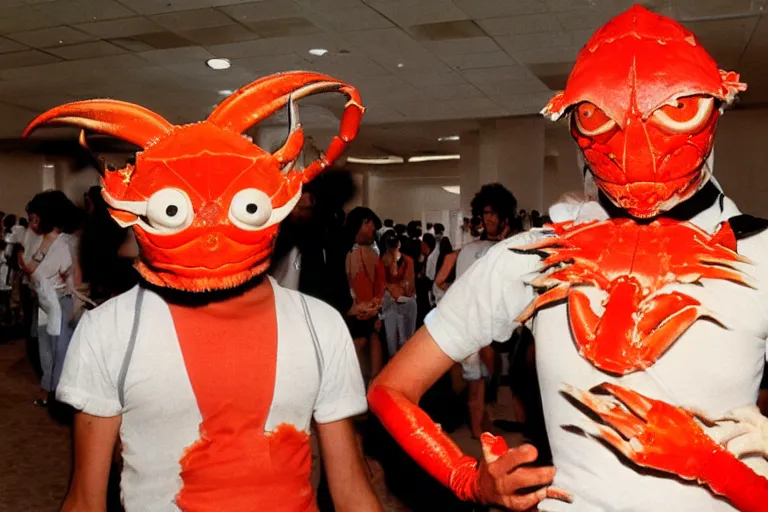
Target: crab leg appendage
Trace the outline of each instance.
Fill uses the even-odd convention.
[[[611,445],[630,461],[640,466],[670,473],[686,480],[695,480],[705,485],[714,493],[724,497],[742,512],[765,512],[768,508],[768,479],[756,474],[753,470],[704,432],[697,419],[703,419],[684,409],[645,396],[616,384],[604,383],[594,389],[610,395],[605,397],[566,386],[563,392],[582,404],[599,416],[605,424],[590,422],[580,425],[586,433]]]
[[[736,264],[748,264],[747,259],[737,253],[735,236],[726,222],[713,236],[691,224],[660,219],[644,226],[624,218],[582,224],[564,223],[551,225],[553,234],[527,246],[515,247],[515,251],[541,254],[542,260],[541,275],[532,281],[532,285],[542,291],[517,318],[520,323],[528,320],[536,311],[553,303],[566,300],[572,333],[580,354],[598,368],[613,375],[623,375],[648,368],[659,359],[695,321],[705,317],[721,322],[697,300],[679,291],[661,291],[668,284],[692,284],[704,279],[727,280],[743,286],[753,286],[750,280]],[[583,288],[596,288],[608,295],[602,302],[603,313],[597,314]],[[656,247],[653,254],[643,252],[643,247]]]

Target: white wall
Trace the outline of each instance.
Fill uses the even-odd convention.
[[[24,216],[26,203],[37,193],[43,189],[43,167],[47,160],[41,155],[34,155],[22,153],[6,153],[0,155],[0,211],[16,214],[18,216]]]
[[[436,178],[385,178],[370,176],[368,182],[368,206],[382,219],[391,218],[397,223],[406,223],[412,220],[421,220],[426,212],[455,210],[460,208],[460,196],[441,189],[446,184],[458,185],[458,179],[454,179],[454,183],[446,183],[446,179]]]

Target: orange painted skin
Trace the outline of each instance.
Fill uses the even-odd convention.
[[[274,293],[269,282],[265,282],[241,297],[201,307],[170,306],[186,368],[202,417],[199,440],[188,448],[180,462],[183,486],[177,497],[177,505],[185,512],[211,512],[223,510],[307,512],[317,510],[310,481],[311,459],[309,436],[291,425],[282,424],[269,434],[264,430],[274,391],[276,369],[277,347],[277,322]]]
[[[736,240],[729,226],[725,223],[718,233],[710,235],[692,224],[662,218],[643,226],[630,219],[618,219],[586,224],[561,223],[550,226],[556,236],[548,237],[535,244],[515,249],[544,253],[542,271],[557,266],[554,272],[542,275],[532,282],[533,286],[544,289],[517,320],[521,323],[527,321],[537,310],[557,301],[567,299],[570,323],[574,339],[581,355],[599,369],[615,375],[624,375],[650,367],[696,320],[708,314],[698,301],[678,291],[660,293],[661,288],[671,283],[697,283],[701,279],[724,279],[748,286],[748,279],[733,265],[748,262],[735,252]],[[600,317],[594,312],[587,296],[577,287],[595,286],[608,294],[604,302],[605,311]]]

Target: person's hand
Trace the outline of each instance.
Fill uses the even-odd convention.
[[[483,432],[481,439],[484,457],[480,464],[477,485],[477,493],[480,501],[485,504],[500,505],[514,512],[530,511],[545,497],[571,502],[570,494],[550,486],[555,474],[555,467],[532,467],[528,465],[535,461],[538,455],[536,447],[526,444],[509,450],[503,438]]]
[[[729,451],[740,458],[747,455],[758,454],[768,459],[768,418],[764,417],[756,405],[749,405],[730,411],[721,418],[715,420],[718,429],[712,435],[717,441],[726,446]]]

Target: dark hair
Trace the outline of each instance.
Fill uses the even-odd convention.
[[[66,233],[72,233],[77,229],[80,223],[80,212],[71,200],[60,190],[49,190],[37,194],[33,198],[27,205],[26,209],[29,214],[36,214],[39,218],[38,230],[43,234],[47,234],[57,228]]]
[[[390,228],[394,226],[394,221],[391,219],[385,219],[383,223],[385,227],[390,227]]]
[[[472,215],[476,217],[482,217],[484,208],[488,205],[498,216],[500,221],[511,221],[515,215],[517,208],[517,201],[514,195],[505,187],[499,183],[485,184],[481,188],[471,201],[471,207]]]
[[[396,224],[394,227],[395,232],[399,235],[405,234],[407,229],[405,225],[403,224]]]
[[[432,223],[427,223],[426,225],[426,229],[428,230],[433,228],[434,224]]]
[[[365,221],[373,221],[375,226],[376,224],[380,225],[380,220],[372,210],[366,207],[354,207],[348,214],[345,221],[345,230],[348,238],[351,243],[354,243],[354,238],[356,237]]]
[[[6,232],[11,230],[16,224],[16,220],[17,220],[16,216],[14,214],[10,214],[6,216],[5,216],[3,220],[3,225],[6,231]]]
[[[406,233],[408,237],[413,238],[418,238],[421,236],[422,232],[419,226],[420,221],[413,220],[409,222],[406,229]]]
[[[388,230],[383,234],[381,242],[382,248],[386,250],[388,249],[392,249],[396,248],[401,241],[399,236],[392,230]]]
[[[450,241],[446,236],[440,240],[439,249],[440,251],[438,256],[436,268],[438,272],[441,268],[447,255],[451,254],[453,251],[452,245]]]
[[[436,240],[435,236],[430,233],[425,233],[423,236],[422,241],[428,246],[430,253],[435,249],[437,243]]]
[[[443,234],[445,231],[445,226],[441,223],[435,223],[434,226],[434,230],[435,234]]]
[[[23,217],[18,220],[18,224],[23,227],[26,228],[28,227],[28,221],[26,217]]]

